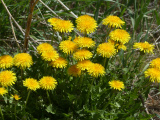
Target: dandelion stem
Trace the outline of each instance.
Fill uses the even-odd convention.
[[[24,76],[23,73],[23,69],[21,69],[21,79],[22,81]]]
[[[2,110],[0,105],[0,113],[2,117],[2,120],[4,120],[4,119],[3,115]]]
[[[106,40],[106,39],[111,31],[113,29],[111,28],[110,28],[105,37],[103,41],[104,43]]]
[[[17,100],[15,103],[14,113],[15,111],[15,120],[17,120],[16,113],[16,112]]]
[[[46,91],[48,99],[51,105],[51,102],[48,91]]]
[[[105,57],[103,65],[105,69],[106,67],[107,69],[109,58]]]
[[[24,108],[25,109],[30,95],[31,90],[29,90],[26,101]]]

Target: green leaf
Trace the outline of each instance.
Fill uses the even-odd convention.
[[[46,109],[47,112],[53,114],[55,114],[55,112],[53,112],[53,108],[51,103]]]

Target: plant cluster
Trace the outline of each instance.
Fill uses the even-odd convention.
[[[43,119],[72,119],[81,120],[86,119],[90,120],[94,119],[99,120],[116,120],[123,119],[127,120],[140,119],[148,119],[152,116],[145,113],[145,109],[144,100],[147,96],[149,91],[151,82],[160,82],[160,72],[159,68],[160,62],[159,58],[156,59],[150,62],[150,67],[148,68],[142,69],[142,62],[145,58],[147,54],[153,54],[154,45],[144,42],[134,43],[133,49],[128,49],[127,45],[131,38],[130,34],[126,30],[122,29],[125,22],[116,16],[110,15],[102,20],[102,24],[106,26],[107,34],[99,41],[94,38],[94,33],[98,28],[97,21],[89,15],[81,15],[76,20],[76,29],[82,34],[79,36],[69,34],[74,32],[74,26],[72,22],[68,20],[62,20],[58,18],[51,18],[47,20],[53,28],[54,32],[60,32],[62,40],[59,40],[59,46],[54,46],[53,41],[50,43],[42,43],[37,46],[37,50],[35,54],[31,53],[19,53],[14,56],[6,55],[0,56],[0,70],[1,68],[0,77],[0,94],[4,101],[0,107],[2,119],[12,119],[14,115],[16,119],[20,118]],[[136,54],[138,57],[134,58]]]

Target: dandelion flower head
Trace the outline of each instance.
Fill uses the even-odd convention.
[[[82,60],[84,61],[79,61],[77,64],[77,68],[80,68],[82,70],[88,70],[89,67],[92,66],[93,63],[89,60]]]
[[[0,74],[0,84],[5,87],[10,86],[14,84],[15,84],[16,80],[17,80],[16,75],[16,74],[11,71],[5,70],[7,71],[2,71]]]
[[[63,33],[61,32],[67,33],[68,32],[72,32],[72,31],[74,28],[73,23],[71,21],[67,20],[58,20],[54,26],[53,25],[53,29],[55,29],[57,31]]]
[[[101,55],[102,57],[106,57],[109,58],[115,55],[116,54],[116,50],[113,44],[112,44],[108,42],[109,43],[105,43],[99,44],[99,46],[97,48],[97,53]]]
[[[150,77],[150,81],[153,82],[160,82],[160,70],[156,68],[151,68],[147,69],[144,73],[146,78],[147,77]]]
[[[57,87],[57,82],[53,77],[49,76],[42,76],[44,77],[40,79],[39,84],[40,82],[40,87],[45,90],[51,90],[55,89],[56,85]]]
[[[18,100],[22,98],[18,96],[20,95],[15,94],[11,96],[16,100]]]
[[[0,95],[2,95],[2,96],[7,93],[9,92],[5,89],[6,88],[0,87]]]
[[[122,91],[123,88],[124,90],[124,83],[119,80],[111,80],[113,81],[109,81],[109,83],[110,87],[117,90]]]
[[[77,48],[77,44],[70,40],[70,39],[68,40],[62,41],[59,46],[60,50],[61,50],[65,53],[68,54],[72,54]]]
[[[119,18],[119,17],[111,15],[109,15],[109,16],[104,19],[103,18],[103,23],[101,24],[106,25],[107,25],[111,28],[121,28],[123,27],[120,27],[126,23]]]
[[[79,49],[81,50],[77,50],[73,55],[73,58],[79,61],[82,61],[83,60],[92,58],[93,54],[88,50],[84,49]]]
[[[134,43],[133,47],[135,48],[133,49],[139,49],[139,50],[144,52],[144,53],[148,52],[146,53],[153,53],[154,45],[150,44],[146,41],[144,42]]]
[[[60,57],[54,61],[51,61],[50,64],[52,67],[60,68],[64,68],[67,67],[67,60],[63,59],[65,58]]]
[[[91,38],[87,37],[76,37],[74,40],[75,43],[80,47],[85,48],[83,47],[90,48],[95,46],[95,43]]]
[[[131,38],[128,32],[124,30],[120,29],[115,29],[114,31],[110,32],[109,36],[110,38],[111,39],[115,41],[120,42],[123,44],[128,43],[128,42],[130,39]]]
[[[28,68],[31,67],[32,63],[33,65],[33,61],[31,55],[30,55],[27,53],[17,53],[19,54],[15,55],[13,61],[14,61],[14,65],[21,68],[22,69]]]
[[[98,26],[97,27],[97,22],[94,20],[95,19],[88,15],[81,15],[83,16],[79,16],[76,20],[77,25],[77,29],[82,33],[83,33],[87,34],[85,33],[89,34],[94,32]]]
[[[43,43],[39,45],[38,44],[37,49],[38,53],[41,54],[44,52],[49,52],[54,50],[54,48],[48,43]]]
[[[48,23],[49,21],[50,25],[55,26],[58,21],[61,21],[61,19],[57,18],[50,18],[49,20],[48,18]]]
[[[9,68],[13,66],[13,58],[9,55],[2,55],[4,56],[0,56],[0,68],[4,69]]]
[[[44,52],[42,53],[41,56],[43,60],[48,61],[54,61],[59,58],[59,55],[56,50],[52,50],[54,51]]]
[[[105,69],[101,64],[95,63],[91,65],[88,69],[88,73],[92,76],[94,77],[103,76],[105,75]]]
[[[73,65],[69,67],[67,71],[69,75],[76,77],[81,75],[81,69],[76,66],[78,65]]]
[[[150,66],[156,68],[158,68],[160,71],[160,58],[157,58],[155,59],[150,62]]]
[[[40,88],[39,82],[35,79],[31,78],[27,78],[27,80],[26,78],[24,82],[23,80],[23,85],[29,89],[35,91]]]

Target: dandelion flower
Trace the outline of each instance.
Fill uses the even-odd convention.
[[[118,50],[122,49],[122,50],[126,51],[127,47],[123,44],[118,44],[116,45]]]
[[[54,48],[48,43],[43,43],[39,45],[38,44],[37,49],[38,53],[40,54],[44,52],[49,52],[54,50]]]
[[[23,80],[23,85],[29,89],[35,91],[40,88],[39,82],[35,79],[31,78],[27,78],[27,80],[26,78],[24,82]]]
[[[80,47],[85,48],[83,47],[90,48],[95,46],[95,43],[91,38],[87,37],[76,37],[74,40],[75,43]]]
[[[16,55],[15,54],[13,61],[14,61],[14,65],[21,68],[22,69],[28,68],[31,67],[32,63],[33,65],[32,57],[27,53],[20,53]]]
[[[109,36],[111,37],[109,38],[115,41],[120,42],[123,44],[127,43],[130,39],[131,38],[128,32],[124,30],[120,29],[115,29],[114,31],[110,32]]]
[[[57,52],[58,51],[52,50],[54,51],[44,52],[42,53],[41,56],[43,60],[48,61],[56,61],[54,60],[58,59],[59,55]]]
[[[155,59],[150,62],[150,66],[156,68],[158,68],[160,71],[160,58],[157,58]]]
[[[117,90],[122,91],[123,88],[124,90],[124,83],[118,80],[113,80],[109,82],[110,87]]]
[[[72,54],[77,48],[76,42],[75,44],[73,41],[69,40],[64,40],[66,41],[62,41],[59,46],[60,50],[61,50],[65,53],[68,54]]]
[[[15,84],[16,80],[17,80],[16,75],[16,74],[11,71],[5,70],[7,71],[2,71],[0,74],[0,81],[1,85],[5,87],[10,86],[14,84]]]
[[[72,31],[74,28],[73,23],[71,21],[67,20],[58,20],[53,27],[53,29],[55,29],[57,31],[63,33],[61,32],[67,33],[68,32],[72,32]]]
[[[0,87],[0,95],[2,95],[2,96],[7,93],[9,92],[5,89],[6,88]]]
[[[105,75],[105,69],[101,64],[95,63],[91,65],[88,69],[88,73],[92,76],[94,77],[103,76]]]
[[[73,65],[69,67],[67,72],[68,72],[69,75],[76,77],[81,75],[81,69],[78,68],[77,65]]]
[[[98,26],[97,27],[97,22],[94,20],[95,19],[88,15],[83,15],[79,17],[76,19],[77,27],[77,29],[82,33],[83,33],[87,34],[85,33],[89,34],[94,32]]]
[[[73,58],[80,61],[87,59],[89,59],[94,55],[88,50],[83,49],[79,50],[76,50],[78,51],[73,54]]]
[[[153,53],[154,45],[150,44],[149,43],[145,41],[145,42],[134,43],[133,47],[135,48],[133,49],[139,49],[139,50],[144,52],[144,53],[148,52],[146,53]]]
[[[82,70],[88,70],[89,67],[92,66],[93,63],[89,60],[82,60],[84,61],[79,61],[77,64],[77,68],[80,68]]]
[[[108,42],[114,45],[116,44],[116,41],[115,41],[111,39],[109,39]]]
[[[150,81],[153,82],[160,82],[160,70],[156,68],[151,68],[147,69],[144,73],[146,78],[147,77],[150,77]]]
[[[60,57],[54,61],[51,61],[50,65],[53,67],[60,68],[65,68],[67,65],[67,60],[63,59],[65,58]]]
[[[4,56],[0,56],[0,68],[4,69],[9,68],[13,66],[13,58],[9,55],[2,55]]]
[[[44,77],[40,79],[39,84],[40,82],[40,87],[43,89],[47,90],[51,90],[55,89],[55,88],[57,84],[57,82],[53,77],[49,76],[44,76]]]
[[[22,98],[18,96],[20,95],[15,94],[11,96],[16,100],[18,100]]]
[[[115,55],[116,54],[116,50],[113,44],[109,43],[103,43],[99,45],[97,49],[97,52],[99,55],[100,53],[102,57],[105,57],[109,58]]]
[[[61,21],[61,19],[57,18],[52,18],[48,19],[48,21],[50,24],[51,25],[55,26],[58,21]]]
[[[111,27],[114,28],[123,28],[121,26],[125,24],[126,23],[119,18],[119,17],[111,15],[109,15],[109,16],[104,19],[103,18],[103,23],[101,24],[106,25],[108,25],[111,29]]]

